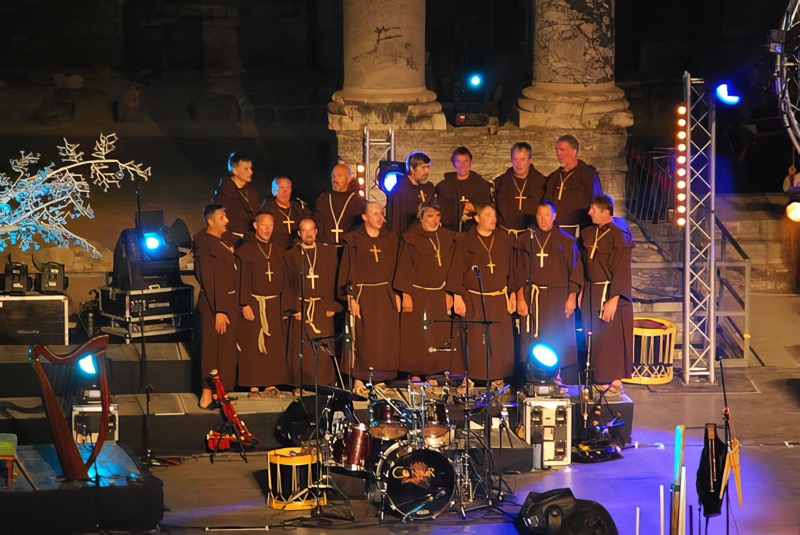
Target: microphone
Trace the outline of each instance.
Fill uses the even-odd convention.
[[[476,275],[479,279],[481,276],[481,272],[480,268],[476,265],[472,265],[471,269]]]
[[[440,347],[431,346],[427,349],[429,353],[442,352],[452,352],[456,351],[456,348],[452,348]]]
[[[331,349],[329,345],[326,343],[322,343],[324,344],[320,344],[320,346],[329,356],[333,356],[334,354]]]

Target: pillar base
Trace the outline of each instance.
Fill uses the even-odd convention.
[[[328,106],[328,128],[334,131],[360,130],[366,127],[370,128],[389,127],[401,130],[445,130],[448,126],[441,105],[436,99],[435,93],[424,88],[418,89],[345,89],[335,92]]]
[[[633,114],[628,108],[628,103],[623,90],[615,86],[613,82],[585,85],[578,84],[544,83],[535,82],[523,90],[523,97],[518,100],[519,112],[519,127],[533,127],[558,128],[563,130],[604,128],[623,129],[633,125]]]

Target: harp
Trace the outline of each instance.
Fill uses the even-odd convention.
[[[110,397],[106,372],[106,349],[109,339],[109,335],[102,335],[93,338],[70,353],[64,354],[55,354],[47,346],[37,345],[29,349],[29,359],[41,384],[43,404],[53,435],[53,441],[65,481],[89,481],[88,470],[101,450],[107,435],[109,419]],[[77,382],[74,378],[73,368],[78,365],[78,361],[90,354],[97,374],[96,378],[100,393],[101,411],[100,426],[97,439],[87,460],[83,461],[79,448],[71,431],[62,405],[40,360],[43,356],[53,367],[53,377],[57,387],[62,391],[61,401],[69,401],[69,394],[64,389],[75,388]]]

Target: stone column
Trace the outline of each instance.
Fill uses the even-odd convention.
[[[610,0],[534,0],[533,84],[524,89],[519,102],[519,127],[553,129],[554,137],[561,133],[570,133],[581,139],[604,139],[602,154],[592,154],[592,146],[582,146],[580,156],[598,167],[604,182],[604,189],[616,198],[620,207],[624,189],[626,128],[633,124],[633,117],[623,91],[614,83],[614,18]]]
[[[425,87],[425,0],[344,0],[344,81],[342,90],[335,92],[328,107],[329,128],[336,131],[359,130],[364,127],[429,130],[446,129],[446,122],[436,95]]]
[[[535,0],[534,20],[533,71],[533,84],[523,90],[523,96],[519,101],[521,127],[536,126],[570,128],[627,128],[634,123],[623,91],[614,85],[614,22],[609,0]]]

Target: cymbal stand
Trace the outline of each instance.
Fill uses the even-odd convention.
[[[350,521],[356,521],[349,498],[340,489],[331,476],[329,463],[322,461],[323,453],[319,437],[319,426],[321,419],[319,407],[319,395],[315,393],[315,408],[316,424],[314,430],[318,479],[306,488],[300,490],[287,499],[286,503],[291,503],[312,493],[316,503],[309,516],[301,517],[296,520],[307,520],[334,519]],[[327,492],[332,492],[344,499],[346,515],[338,515],[325,512],[320,498]],[[318,375],[318,347],[320,343],[320,339],[310,339],[314,357],[314,381],[316,392],[319,388]]]

